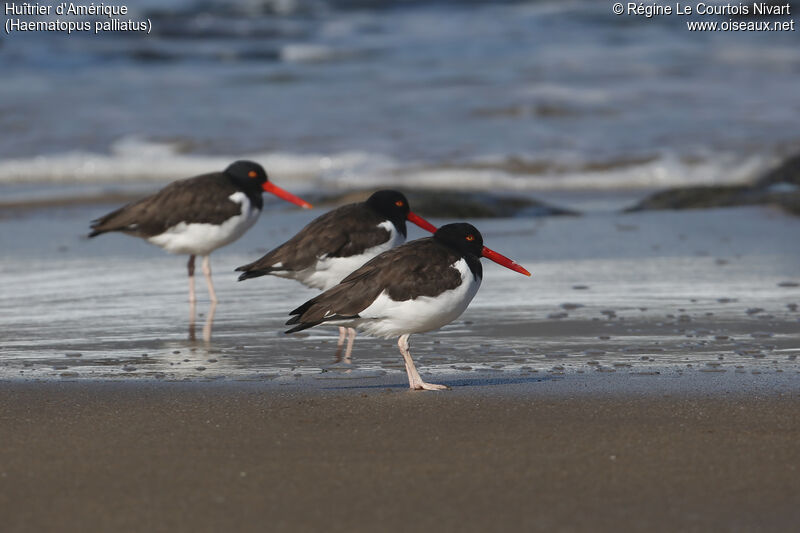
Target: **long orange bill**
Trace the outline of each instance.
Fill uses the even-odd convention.
[[[272,182],[267,181],[262,186],[263,190],[272,194],[286,201],[290,202],[303,208],[312,208],[311,204],[273,184]]]
[[[532,275],[523,267],[514,261],[484,246],[482,250],[482,256],[503,266],[530,277]]]
[[[434,234],[437,230],[437,228],[427,221],[418,215],[410,211],[407,216],[407,220],[411,222],[425,230],[426,230]]]

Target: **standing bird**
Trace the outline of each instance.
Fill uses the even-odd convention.
[[[189,254],[188,269],[190,302],[195,303],[194,267],[196,255],[203,255],[202,269],[206,279],[211,301],[217,302],[212,280],[209,259],[211,252],[240,238],[257,220],[263,207],[262,191],[266,191],[304,208],[311,208],[310,204],[271,183],[262,165],[249,161],[235,161],[222,172],[211,173],[173,182],[153,195],[131,203],[91,222],[90,238],[106,232],[118,231],[142,238],[172,253]]]
[[[345,205],[322,215],[311,222],[289,240],[254,262],[237,268],[241,273],[239,281],[268,274],[296,280],[309,287],[326,290],[334,286],[352,272],[374,257],[403,243],[407,235],[406,220],[432,233],[437,230],[434,226],[411,211],[406,197],[400,191],[382,190],[374,193],[364,202]],[[340,327],[338,356],[347,334],[348,343],[344,359],[349,361],[356,333],[355,329]]]
[[[418,374],[408,349],[408,339],[411,334],[434,330],[446,325],[461,315],[477,292],[482,278],[481,256],[529,277],[528,271],[510,259],[484,246],[482,236],[475,227],[467,223],[456,223],[442,226],[432,237],[416,240],[383,253],[353,272],[337,285],[293,310],[287,325],[295,325],[287,333],[295,332],[324,323],[357,328],[372,336],[387,338],[399,336],[398,346],[404,359],[410,388],[414,390],[439,390],[447,387],[424,382]]]

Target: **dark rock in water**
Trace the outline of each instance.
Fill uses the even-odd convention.
[[[636,205],[626,209],[625,212],[633,212],[647,210],[672,209],[674,210],[742,206],[749,205],[777,205],[789,213],[800,216],[800,154],[788,159],[778,167],[768,172],[751,185],[700,186],[676,188],[658,192],[641,201]]]
[[[479,218],[560,216],[564,215],[577,216],[577,212],[550,205],[534,199],[517,196],[500,195],[486,192],[423,191],[404,191],[407,196],[414,210],[424,216],[471,219]]]
[[[787,212],[794,215],[800,216],[800,192],[796,192],[789,195],[784,195],[781,199],[779,205]]]
[[[531,198],[483,192],[464,192],[449,190],[411,190],[396,188],[406,195],[413,211],[425,217],[472,219],[484,218],[560,216],[564,215],[577,216],[581,213],[550,205]],[[311,201],[316,205],[339,205],[366,200],[374,190],[327,195],[320,195],[315,198],[311,194]]]
[[[749,204],[748,196],[751,192],[751,186],[696,186],[670,189],[655,193],[634,206],[625,210],[627,212],[658,209],[686,209],[735,206]]]
[[[782,207],[785,211],[800,216],[800,190],[774,191],[753,186],[701,186],[695,187],[677,188],[659,192],[645,199],[635,206],[626,209],[625,212],[660,209],[691,209],[710,208],[773,204]]]
[[[756,186],[763,188],[767,188],[778,185],[785,184],[795,185],[796,187],[800,187],[800,153],[789,158],[776,168],[768,172],[757,181]]]

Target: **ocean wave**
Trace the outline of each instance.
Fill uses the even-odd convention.
[[[283,62],[290,63],[318,63],[349,60],[355,58],[362,58],[375,53],[374,51],[364,50],[339,46],[333,46],[324,44],[304,43],[287,43],[280,48],[278,56]]]
[[[776,158],[761,154],[742,155],[731,153],[721,153],[689,158],[670,153],[600,159],[586,159],[577,154],[562,154],[545,158],[503,155],[487,156],[464,161],[442,162],[435,164],[403,161],[381,154],[354,151],[331,154],[303,154],[276,152],[222,155],[205,155],[182,152],[179,143],[154,142],[134,137],[126,137],[114,142],[109,153],[72,152],[0,161],[0,184],[97,183],[133,183],[166,181],[223,168],[236,159],[250,159],[262,163],[272,177],[280,181],[288,180],[306,188],[346,189],[398,185],[423,188],[448,188],[462,190],[499,189],[509,190],[610,189],[649,189],[691,185],[736,184],[751,181],[776,162]]]

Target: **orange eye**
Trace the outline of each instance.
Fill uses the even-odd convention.
[[[475,239],[474,235],[470,234],[465,237],[467,241],[474,241]]]
[[[256,178],[258,175],[256,171],[251,170],[251,171],[248,172],[248,176],[251,178]]]
[[[405,204],[404,203],[402,200],[399,200],[395,202],[396,206],[401,207]]]

